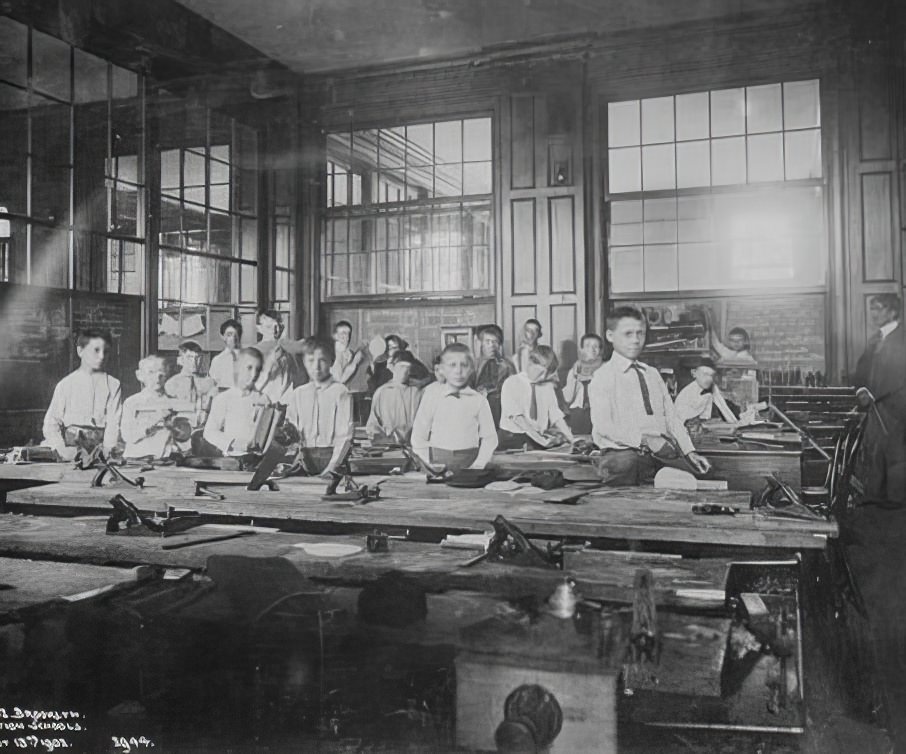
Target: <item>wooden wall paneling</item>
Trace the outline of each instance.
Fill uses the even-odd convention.
[[[863,282],[888,282],[894,279],[896,264],[894,253],[896,247],[895,238],[894,207],[892,201],[894,180],[891,172],[865,173],[860,176]]]
[[[511,290],[513,295],[534,295],[538,292],[537,267],[538,247],[536,215],[536,202],[533,197],[511,200],[510,214],[511,218],[511,247],[507,250],[512,260],[511,267],[512,271]]]
[[[535,125],[534,110],[535,98],[532,94],[513,95],[510,101],[511,112],[509,133],[510,137],[509,145],[512,152],[510,176],[510,185],[512,189],[531,188],[535,186]]]
[[[502,145],[502,174],[509,179],[502,182],[503,277],[500,293],[503,303],[503,329],[518,339],[523,320],[534,315],[541,323],[544,331],[542,341],[556,348],[563,369],[575,362],[580,328],[584,328],[586,316],[584,217],[584,175],[577,167],[582,164],[581,70],[576,66],[556,66],[556,75],[550,73],[513,80],[517,90],[509,96],[509,106],[503,107],[502,133],[511,135],[511,141]],[[570,163],[560,183],[548,164],[551,154]],[[533,184],[526,187],[528,155],[533,155]],[[526,117],[530,111],[532,119],[531,127],[524,123],[517,125],[513,119]]]
[[[847,365],[850,375],[871,333],[868,305],[871,295],[883,292],[901,292],[903,283],[901,235],[897,230],[903,227],[899,182],[896,177],[900,167],[898,137],[896,129],[898,111],[902,104],[902,96],[893,85],[895,68],[892,47],[885,42],[885,33],[878,32],[854,41],[845,55],[839,114],[842,144],[846,158],[847,191],[845,215],[848,221],[848,298]]]
[[[554,304],[550,306],[549,311],[550,331],[546,340],[558,355],[561,376],[564,380],[569,367],[578,357],[579,339],[581,338],[580,325],[577,314],[578,308],[577,304]]]
[[[551,293],[577,294],[576,273],[576,260],[575,201],[573,196],[548,197],[548,221],[550,284]]]

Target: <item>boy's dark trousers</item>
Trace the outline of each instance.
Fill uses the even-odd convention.
[[[606,486],[635,486],[652,484],[656,473],[664,466],[669,466],[694,473],[686,459],[667,443],[658,453],[644,452],[634,449],[604,449],[600,457],[594,458],[593,463]]]

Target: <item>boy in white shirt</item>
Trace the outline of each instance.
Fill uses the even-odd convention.
[[[107,454],[117,448],[122,404],[120,382],[103,371],[104,363],[111,344],[110,334],[97,330],[90,329],[80,332],[77,341],[77,353],[81,363],[79,368],[58,382],[43,421],[44,444],[54,449],[62,461],[72,461],[75,457],[79,440],[88,447],[101,446]]]
[[[706,421],[711,419],[714,408],[718,410],[722,419],[726,422],[735,424],[739,421],[715,382],[716,370],[714,362],[708,358],[702,358],[697,360],[691,371],[694,380],[678,394],[675,403],[675,408],[678,419],[684,423],[696,420]]]
[[[454,471],[465,468],[482,469],[490,462],[498,441],[489,404],[486,398],[468,386],[474,367],[474,362],[470,349],[465,344],[453,343],[443,349],[439,368],[444,378],[444,385],[423,393],[413,426],[411,443],[413,450],[422,460],[439,469],[446,468]]]
[[[645,344],[645,321],[640,311],[631,307],[619,307],[608,315],[605,337],[614,347],[613,355],[595,373],[588,388],[593,429],[592,439],[603,453],[595,463],[604,482],[611,485],[635,485],[651,482],[656,471],[663,465],[684,465],[672,448],[674,444],[692,469],[703,475],[710,470],[710,462],[696,452],[688,433],[676,414],[671,398],[657,370],[638,361]]]
[[[123,404],[120,432],[125,443],[124,457],[131,459],[145,458],[162,459],[168,458],[172,452],[178,449],[174,434],[173,419],[178,405],[164,391],[166,376],[164,359],[157,355],[149,355],[139,361],[135,374],[142,387],[140,392],[127,398]]]
[[[295,389],[288,402],[286,420],[298,430],[302,465],[307,473],[329,477],[343,459],[344,446],[353,436],[352,396],[343,384],[335,380],[331,372],[335,354],[334,346],[315,338],[307,338],[302,345],[303,362],[310,379],[308,383]]]
[[[237,366],[236,386],[220,393],[213,399],[209,416],[203,431],[203,438],[211,455],[242,456],[255,450],[253,446],[258,422],[264,409],[272,402],[254,386],[260,375],[263,359],[259,351],[254,348],[245,348],[240,351]],[[205,456],[209,453],[198,453]]]
[[[552,428],[571,443],[576,441],[558,404],[554,379],[558,366],[558,360],[552,349],[546,346],[538,346],[528,354],[525,370],[508,378],[503,384],[501,395],[500,447],[513,449],[522,447],[529,441],[542,448],[551,446],[558,440]]]
[[[228,319],[220,325],[220,332],[225,348],[211,360],[208,375],[214,382],[219,390],[225,390],[235,386],[236,370],[243,331],[242,326],[236,319]]]

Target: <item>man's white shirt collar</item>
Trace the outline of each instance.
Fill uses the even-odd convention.
[[[893,320],[880,327],[881,335],[882,339],[886,338],[897,326],[899,324],[899,320]]]

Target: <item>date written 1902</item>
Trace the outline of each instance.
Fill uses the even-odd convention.
[[[143,736],[137,737],[132,737],[112,736],[112,743],[113,747],[128,754],[134,750],[154,748],[155,744],[150,740]]]

